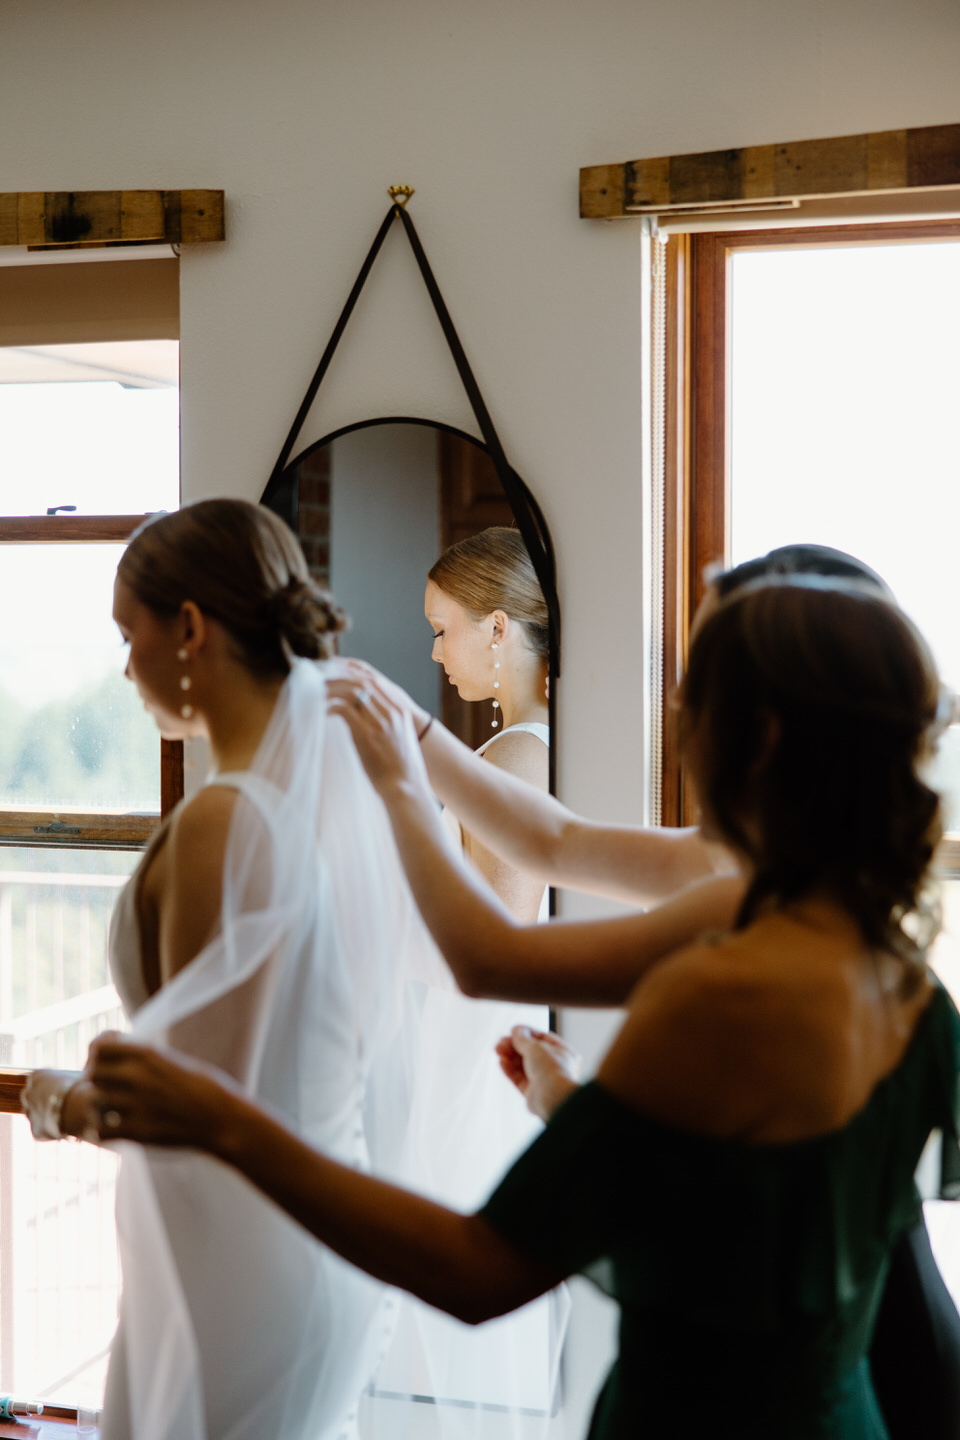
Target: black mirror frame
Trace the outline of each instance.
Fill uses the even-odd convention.
[[[549,631],[549,679],[548,710],[550,730],[549,763],[549,788],[551,794],[556,795],[557,747],[557,683],[560,671],[560,609],[555,577],[555,563],[552,542],[540,508],[527,485],[511,466],[507,466],[506,476],[501,467],[497,467],[506,496],[529,549],[543,592],[548,611]],[[298,494],[295,478],[300,465],[308,456],[346,434],[380,425],[397,424],[415,425],[450,434],[468,442],[495,459],[489,447],[475,436],[447,423],[414,416],[383,416],[351,423],[328,433],[306,447],[272,475],[259,501],[286,522],[296,535],[298,531]],[[536,537],[542,549],[539,555],[532,551],[527,531],[531,518],[535,526]],[[527,522],[526,526],[520,519],[521,510]]]

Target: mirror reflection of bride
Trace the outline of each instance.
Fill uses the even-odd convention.
[[[238,500],[211,500],[150,521],[132,540],[119,565],[114,616],[130,649],[127,672],[165,736],[207,735],[215,767],[208,783],[164,823],[119,902],[111,932],[111,969],[135,1034],[216,1063],[309,1139],[356,1167],[396,1170],[410,1107],[406,980],[430,980],[439,964],[413,910],[381,806],[363,775],[342,722],[326,718],[323,660],[345,619],[311,580],[297,541],[270,511]],[[334,1256],[215,1162],[185,1153],[159,1154],[125,1148],[117,1196],[124,1289],[107,1382],[103,1440],[320,1440],[353,1433],[357,1403],[390,1339],[395,1302],[389,1292]],[[25,1097],[34,1132],[40,1139],[82,1134],[92,1125],[88,1086],[69,1073],[37,1072]]]
[[[423,609],[434,635],[432,655],[463,700],[489,706],[488,738],[478,750],[484,761],[546,792],[549,780],[548,673],[548,609],[522,536],[514,529],[496,525],[460,540],[445,550],[428,573]],[[518,1023],[542,1031],[550,1025],[547,1006],[471,998],[453,989],[433,986],[423,991],[406,1180],[442,1202],[467,1211],[477,1208],[499,1176],[531,1142],[541,1128],[503,1077],[494,1047]],[[425,1393],[459,1404],[521,1408],[540,1415],[552,1411],[567,1307],[565,1290],[537,1300],[516,1315],[472,1329],[408,1297],[403,1298],[396,1340],[376,1380],[380,1393]],[[478,870],[509,912],[521,923],[549,918],[548,894],[542,881],[503,861],[471,835],[448,808],[443,814],[447,834],[468,865]]]
[[[491,701],[491,736],[477,751],[489,763],[544,791],[548,790],[549,746],[547,687],[549,651],[548,611],[523,539],[517,530],[497,526],[461,540],[445,551],[429,571],[424,603],[426,617],[434,632],[433,659],[442,665],[449,681],[466,701]],[[546,917],[546,896],[542,883],[504,862],[458,825],[448,811],[445,817],[464,850],[514,916],[524,922]]]

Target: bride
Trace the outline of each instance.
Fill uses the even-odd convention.
[[[548,611],[521,533],[505,527],[491,527],[448,548],[429,571],[424,604],[426,618],[434,632],[433,659],[442,665],[449,681],[466,701],[491,701],[491,737],[476,751],[485,761],[543,791],[548,790],[549,730],[546,692],[548,672]],[[525,870],[507,864],[446,812],[446,820],[465,851],[518,921],[546,918],[548,910],[544,885]]]
[[[162,825],[117,906],[110,941],[112,974],[136,1034],[219,1065],[305,1137],[358,1169],[399,1167],[411,1097],[404,1046],[413,1032],[404,1017],[408,979],[430,980],[437,961],[413,911],[381,807],[366,781],[343,723],[327,718],[322,660],[345,617],[312,582],[296,540],[267,509],[235,500],[209,500],[150,521],[134,536],[117,569],[114,615],[130,653],[126,671],[166,737],[208,736],[214,761],[212,779]],[[353,1434],[357,1401],[390,1340],[394,1301],[386,1290],[323,1248],[216,1162],[181,1153],[165,1155],[125,1148],[116,1201],[124,1286],[105,1399],[104,1440],[324,1440]],[[88,1085],[73,1075],[38,1071],[29,1084],[25,1103],[37,1137],[85,1134],[95,1122]]]

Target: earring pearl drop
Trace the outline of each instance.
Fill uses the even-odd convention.
[[[492,702],[494,714],[491,726],[492,729],[497,729],[499,724],[497,716],[497,713],[500,708],[499,701],[495,694]],[[493,687],[495,692],[500,689],[499,675],[500,663],[497,655],[494,664],[494,678]],[[492,648],[496,653],[499,648],[498,642],[492,642]]]
[[[189,675],[183,674],[179,680],[180,689],[185,692],[190,690],[192,685],[192,681]],[[191,718],[193,714],[193,709],[192,705],[185,703],[180,708],[180,713],[182,718],[187,719]],[[186,662],[189,657],[188,650],[184,647],[180,647],[176,653],[177,659],[182,662]]]

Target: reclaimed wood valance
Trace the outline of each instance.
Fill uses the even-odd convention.
[[[224,240],[224,191],[217,190],[126,190],[74,192],[0,192],[0,246],[71,248],[159,243],[192,244]]]
[[[580,215],[585,218],[607,219],[639,214],[665,214],[742,208],[785,207],[803,199],[822,199],[960,187],[960,123],[638,160],[583,168],[580,172]]]

